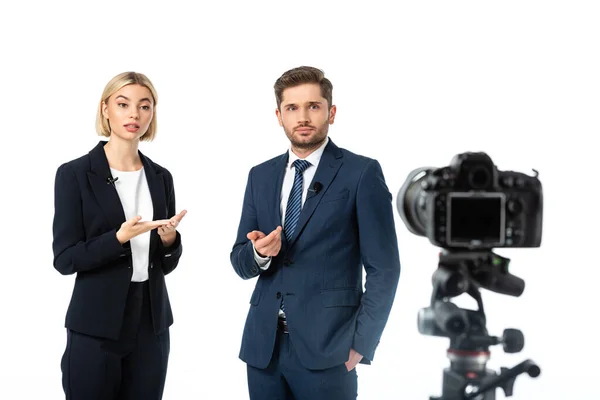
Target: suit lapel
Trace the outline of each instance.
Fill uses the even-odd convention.
[[[321,183],[322,189],[317,193],[309,191],[301,212],[297,226],[293,235],[289,242],[289,246],[293,245],[313,214],[322,197],[334,179],[343,163],[342,158],[342,151],[330,140],[324,151],[318,167],[312,182],[308,183],[312,188],[315,182]]]
[[[139,153],[140,157],[144,166],[144,170],[152,200],[153,206],[153,220],[166,219],[171,218],[166,213],[167,208],[166,193],[163,174],[157,172],[150,160],[140,152]],[[159,237],[156,229],[151,231],[150,239],[150,255],[152,255],[158,243]]]
[[[272,165],[273,169],[270,181],[274,184],[269,186],[273,188],[273,192],[268,197],[268,201],[267,206],[269,210],[269,215],[271,215],[272,223],[274,227],[280,226],[282,224],[281,205],[281,192],[289,155],[287,152],[282,155],[273,161]],[[286,243],[285,235],[281,234],[282,244],[285,248]],[[269,234],[271,232],[264,232],[265,234]]]
[[[109,183],[108,178],[112,178],[112,176],[104,150],[105,141],[101,141],[98,145],[89,152],[91,163],[91,170],[87,173],[89,183],[101,209],[109,223],[110,227],[118,230],[123,222],[125,222],[125,217],[122,205],[114,185]]]

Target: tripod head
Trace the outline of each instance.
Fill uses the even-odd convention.
[[[432,279],[433,287],[430,306],[421,310],[418,319],[419,333],[426,335],[447,337],[451,339],[451,348],[462,351],[487,351],[489,346],[502,343],[506,352],[513,353],[521,351],[524,345],[522,334],[517,330],[508,330],[507,334],[505,339],[489,336],[486,327],[486,318],[479,288],[484,288],[495,292],[517,297],[521,295],[524,289],[524,281],[508,272],[509,259],[500,256],[490,251],[456,251],[452,252],[445,250],[440,253],[438,268],[434,273]],[[449,301],[456,296],[466,293],[476,300],[478,307],[476,311],[462,309]]]
[[[532,361],[528,360],[511,369],[502,368],[502,373],[497,376],[495,372],[487,369],[486,364],[490,357],[489,346],[502,344],[505,353],[518,353],[524,348],[524,337],[521,331],[516,329],[505,329],[502,337],[490,336],[487,330],[486,319],[482,298],[479,289],[484,288],[502,294],[518,297],[523,293],[525,284],[522,279],[509,273],[508,268],[510,260],[489,251],[453,251],[445,250],[440,253],[438,268],[434,273],[432,279],[433,289],[430,306],[420,310],[418,317],[418,326],[420,334],[450,338],[450,345],[447,352],[451,367],[444,371],[443,397],[431,399],[444,400],[461,400],[466,399],[495,400],[493,389],[500,386],[508,397],[512,394],[514,382],[517,375],[527,372],[531,377],[539,376],[540,370]],[[478,310],[468,310],[460,308],[450,301],[451,299],[465,293],[476,299]]]

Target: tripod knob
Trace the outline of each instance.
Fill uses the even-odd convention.
[[[504,329],[502,340],[504,351],[507,353],[517,353],[521,351],[524,347],[524,335],[520,330],[516,329],[509,329]]]

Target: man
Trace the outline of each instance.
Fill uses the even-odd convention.
[[[237,237],[231,253],[231,262],[236,273],[245,280],[258,276],[243,334],[240,357],[247,364],[250,399],[344,400],[357,398],[357,377],[355,368],[358,363],[370,364],[392,308],[400,273],[400,263],[390,195],[378,162],[337,147],[328,137],[329,125],[334,123],[336,108],[332,103],[332,84],[319,69],[309,67],[299,67],[286,72],[277,80],[274,87],[277,104],[276,115],[291,144],[289,151],[250,169]],[[366,269],[365,293],[362,284],[362,266]]]

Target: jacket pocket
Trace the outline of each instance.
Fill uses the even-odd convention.
[[[348,189],[344,189],[341,191],[332,193],[328,193],[323,196],[320,202],[320,204],[348,198],[349,196],[349,191]]]
[[[359,306],[362,295],[362,291],[355,289],[339,289],[337,290],[330,290],[322,291],[321,294],[323,305],[325,307],[337,307],[350,306],[350,307]]]

